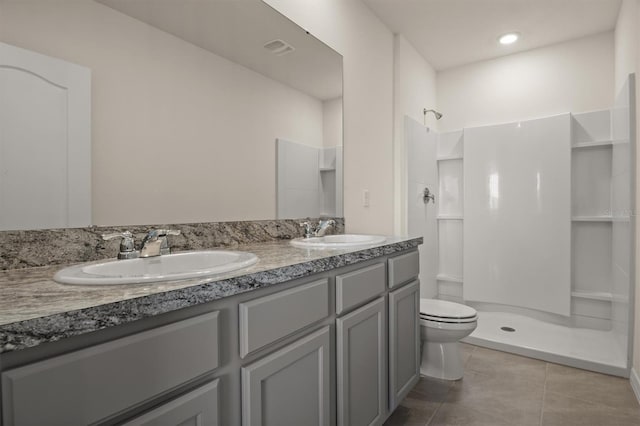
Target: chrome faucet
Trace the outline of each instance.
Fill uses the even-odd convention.
[[[324,236],[327,230],[330,226],[335,226],[336,222],[332,219],[328,220],[320,220],[318,224],[315,228],[307,221],[300,223],[300,226],[303,227],[304,233],[304,238],[319,237]]]
[[[168,235],[180,235],[180,230],[166,230],[160,229],[158,230],[153,230],[149,231],[143,240],[140,252],[140,257],[144,258],[158,256],[171,253],[167,238]]]

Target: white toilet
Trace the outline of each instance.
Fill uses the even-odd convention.
[[[477,326],[477,311],[469,306],[442,300],[422,298],[420,302],[420,325],[422,345],[421,375],[450,380],[456,380],[462,378],[464,369],[459,350],[458,341],[472,333]]]

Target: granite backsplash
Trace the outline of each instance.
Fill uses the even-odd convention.
[[[104,241],[101,236],[108,233],[129,231],[134,234],[137,247],[150,229],[173,229],[181,231],[181,235],[168,237],[173,251],[180,251],[209,249],[217,247],[231,248],[243,244],[291,239],[303,236],[302,228],[298,225],[302,221],[318,221],[318,219],[297,219],[249,221],[124,226],[115,226],[15,231],[0,231],[0,270],[6,270],[91,261],[116,257],[119,250],[119,240]],[[344,233],[344,218],[335,218],[336,226],[327,233]]]

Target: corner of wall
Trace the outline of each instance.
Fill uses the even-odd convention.
[[[637,68],[638,49],[637,34],[637,26],[640,19],[639,13],[638,0],[623,0],[620,6],[619,13],[616,22],[614,33],[614,48],[615,56],[614,63],[615,71],[614,94],[617,93],[625,82],[628,74],[635,72]]]
[[[630,383],[637,400],[640,404],[640,377],[635,369],[636,368],[632,368],[630,374]]]

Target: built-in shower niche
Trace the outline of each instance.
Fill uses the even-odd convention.
[[[572,114],[572,162],[571,167],[572,207],[572,276],[571,291],[572,299],[571,310],[576,326],[607,330],[611,329],[613,286],[613,229],[614,217],[612,204],[613,196],[613,139],[611,125],[611,109],[584,113]]]
[[[462,301],[463,266],[462,262],[463,254],[463,216],[464,212],[463,199],[463,130],[438,134],[437,151],[437,161],[439,186],[438,191],[439,196],[438,211],[438,272],[437,277],[439,298],[458,302]]]
[[[607,330],[611,329],[612,271],[612,229],[611,222],[596,222],[579,221],[572,224],[572,301],[571,308],[575,326]]]
[[[323,148],[319,150],[319,164],[320,186],[319,190],[322,198],[320,206],[320,216],[336,216],[337,210],[343,211],[340,205],[342,197],[339,193],[338,182],[342,180],[340,178],[342,159],[342,150],[337,147],[332,147],[328,148]]]

